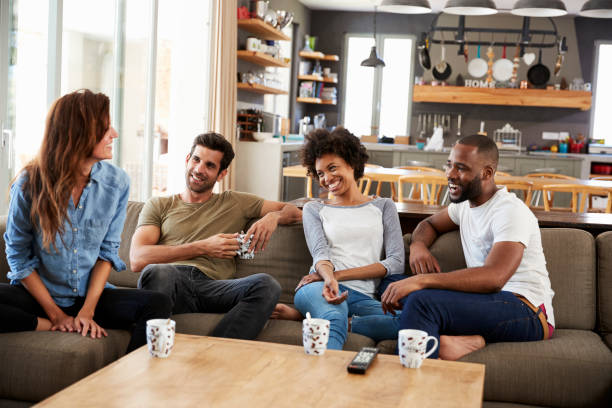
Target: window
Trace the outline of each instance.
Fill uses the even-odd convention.
[[[609,130],[609,114],[612,110],[612,78],[609,73],[612,71],[612,43],[608,42],[597,42],[596,47],[595,67],[596,67],[594,86],[594,106],[592,110],[591,125],[591,132],[590,137],[593,139],[604,139],[606,145],[612,145],[612,134]]]
[[[415,39],[409,36],[378,35],[376,41],[379,57],[385,61],[386,66],[378,68],[364,67],[360,65],[361,61],[369,56],[371,48],[374,44],[374,39],[370,36],[347,35],[345,66],[343,124],[352,132],[357,135],[383,135],[389,137],[408,134],[412,92],[413,76],[414,47]]]

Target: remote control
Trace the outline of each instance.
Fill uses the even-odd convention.
[[[347,367],[348,372],[358,374],[364,374],[379,351],[379,348],[367,347],[363,347],[356,355]]]

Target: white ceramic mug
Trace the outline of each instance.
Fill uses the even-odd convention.
[[[313,355],[323,355],[327,347],[327,343],[329,338],[330,326],[329,320],[316,318],[303,319],[303,344],[306,354]]]
[[[432,336],[428,336],[428,333],[420,330],[405,329],[398,332],[398,350],[400,361],[405,367],[412,368],[419,368],[425,358],[426,358],[434,352],[438,346],[438,340]],[[434,346],[428,351],[426,351],[428,342],[432,340],[434,341]]]
[[[169,319],[152,319],[147,321],[147,326],[146,330],[148,349],[150,353],[153,357],[164,358],[168,357],[170,354],[174,344],[175,330],[176,321]]]
[[[261,47],[261,43],[259,39],[255,37],[248,37],[247,40],[246,45],[246,49],[249,51],[259,51]]]

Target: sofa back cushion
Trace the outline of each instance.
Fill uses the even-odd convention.
[[[596,241],[598,262],[597,263],[598,267],[597,278],[598,302],[598,326],[603,335],[608,346],[612,348],[612,230],[598,235]]]
[[[555,292],[553,303],[556,324],[556,328],[564,328],[593,330],[595,325],[596,287],[595,263],[596,259],[594,237],[589,233],[582,230],[561,228],[559,229],[541,229],[542,243],[552,287]],[[430,249],[440,264],[441,269],[445,272],[465,267],[460,235],[457,230],[438,237]],[[612,327],[612,313],[608,328]],[[610,256],[610,267],[612,272],[612,256]],[[407,246],[407,263],[409,258],[409,250]],[[408,235],[404,241],[410,243]]]
[[[131,240],[137,225],[139,215],[145,203],[131,201],[128,203],[127,214],[121,237],[121,243],[119,251],[120,258],[126,263],[127,269],[124,271],[118,272],[112,269],[109,278],[109,282],[115,285],[123,287],[131,287],[135,288],[140,274],[132,272],[130,264],[129,253],[131,244]]]

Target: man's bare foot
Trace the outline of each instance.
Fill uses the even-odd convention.
[[[440,346],[439,355],[441,359],[454,361],[474,351],[481,349],[485,347],[485,341],[483,337],[479,335],[461,336],[448,336],[444,335],[440,337]]]
[[[271,319],[291,320],[300,321],[304,319],[300,312],[294,308],[285,304],[278,303],[275,308],[270,317]]]
[[[36,326],[36,331],[47,331],[51,330],[52,325],[51,321],[45,318],[39,317],[38,316],[37,328]]]

